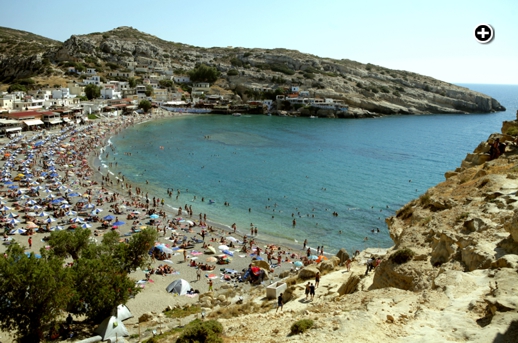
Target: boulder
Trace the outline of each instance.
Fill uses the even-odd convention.
[[[338,266],[338,264],[339,266],[341,262],[339,258],[335,256],[333,256],[328,260],[332,262],[333,262],[334,267]]]
[[[468,271],[472,271],[476,269],[486,269],[490,268],[493,262],[495,262],[494,253],[490,246],[476,245],[478,246],[469,246],[463,249],[462,250],[462,260],[465,264]]]
[[[360,281],[360,277],[359,276],[352,273],[348,279],[342,284],[338,290],[338,293],[341,297],[341,295],[354,293],[358,289],[358,285]]]
[[[457,251],[457,247],[455,239],[451,233],[446,233],[442,232],[444,233],[440,233],[439,237],[434,237],[434,241],[432,244],[431,264],[433,265],[440,264],[438,265],[445,263],[449,261],[453,254]]]
[[[328,272],[334,270],[334,262],[330,260],[324,260],[318,265],[318,269],[319,269],[321,273]]]
[[[485,230],[487,227],[487,225],[484,220],[483,220],[479,218],[474,218],[464,222],[464,226],[469,232],[473,232]]]
[[[518,267],[518,255],[513,254],[509,254],[501,257],[495,262],[492,263],[491,268],[508,268],[517,269]]]
[[[341,248],[337,253],[336,256],[339,260],[339,264],[341,265],[346,262],[345,261],[349,259],[350,257],[345,248]]]
[[[319,270],[316,266],[312,265],[305,267],[299,271],[299,272],[298,276],[302,279],[304,280],[314,278],[315,276],[319,271]]]
[[[266,261],[262,260],[255,260],[251,262],[252,266],[256,266],[266,270],[268,271],[270,270],[270,266]]]

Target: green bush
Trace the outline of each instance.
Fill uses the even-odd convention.
[[[294,75],[295,73],[295,71],[283,64],[272,64],[271,66],[271,70],[276,72],[280,72],[287,75]]]
[[[219,322],[215,320],[201,321],[197,319],[193,321],[186,326],[184,331],[176,341],[176,343],[206,342],[207,343],[223,343],[223,340],[220,335],[223,330],[223,326]]]
[[[381,86],[380,88],[381,92],[386,93],[390,93],[390,92],[389,88],[385,86]]]
[[[314,325],[314,321],[310,319],[302,319],[292,324],[291,329],[290,328],[291,332],[292,335],[296,334],[300,334],[303,333],[309,329]]]
[[[236,69],[232,69],[228,71],[227,74],[229,76],[235,76],[239,74],[239,73]]]
[[[402,264],[407,262],[411,260],[415,254],[412,250],[408,248],[403,248],[405,249],[400,249],[398,250],[390,256],[390,260],[395,263],[398,264]]]

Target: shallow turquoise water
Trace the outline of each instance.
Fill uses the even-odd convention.
[[[107,161],[119,163],[110,170],[116,174],[120,171],[129,182],[140,184],[151,196],[164,197],[169,206],[192,205],[195,217],[200,213],[207,213],[208,219],[227,225],[235,222],[242,233],[249,233],[250,223],[258,227],[260,237],[273,236],[286,242],[303,241],[306,237],[311,247],[324,245],[327,252],[334,252],[343,247],[352,250],[374,247],[387,247],[392,245],[384,220],[407,202],[423,193],[430,187],[444,180],[444,172],[458,167],[462,159],[493,132],[500,131],[502,120],[514,120],[517,107],[518,86],[468,85],[473,89],[492,95],[509,109],[505,112],[481,115],[452,115],[396,116],[375,119],[353,120],[314,119],[258,116],[244,116],[240,117],[213,115],[171,118],[140,124],[111,139],[117,153]],[[173,198],[167,197],[166,188],[174,188]],[[373,228],[380,228],[380,234],[370,233]],[[175,198],[177,189],[182,190],[177,202]],[[132,157],[123,153],[132,151]],[[209,198],[216,202],[208,205]],[[362,240],[368,236],[367,244]],[[223,205],[226,200],[231,206]],[[297,223],[292,225],[293,217]]]

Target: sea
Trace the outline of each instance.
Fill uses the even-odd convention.
[[[259,240],[285,244],[301,250],[305,238],[312,249],[322,245],[326,253],[334,254],[341,248],[353,251],[368,248],[387,248],[393,245],[385,220],[408,202],[422,194],[429,188],[445,180],[444,173],[460,166],[462,160],[493,132],[500,132],[503,120],[515,120],[518,107],[518,85],[500,85],[460,84],[465,87],[490,95],[507,108],[506,112],[453,115],[449,114],[390,116],[372,119],[319,119],[253,115],[234,116],[216,115],[200,115],[172,117],[146,122],[127,129],[110,139],[114,149],[108,157],[100,155],[103,171],[125,176],[125,181],[141,188],[150,197],[163,198],[169,210],[192,205],[193,219],[198,219],[200,214],[206,214],[208,220],[229,229],[234,222],[239,233],[249,235],[251,227],[257,228]],[[170,198],[167,193],[168,188],[174,192]]]

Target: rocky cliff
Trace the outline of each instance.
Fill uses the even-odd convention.
[[[21,62],[4,51],[0,80],[12,80],[17,77],[24,77],[29,73],[60,73],[55,67],[65,62],[79,62],[104,71],[127,68],[129,62],[171,70],[178,74],[186,73],[200,63],[215,67],[222,73],[224,89],[234,91],[240,86],[250,89],[274,89],[284,86],[297,86],[309,92],[311,96],[330,97],[343,100],[350,108],[349,117],[360,117],[389,114],[460,113],[486,113],[505,110],[496,100],[486,95],[415,73],[389,69],[379,66],[360,63],[345,59],[340,60],[324,58],[287,49],[248,49],[236,47],[218,48],[203,48],[165,41],[130,27],[119,27],[111,31],[71,37],[61,45],[53,45],[43,53],[53,64],[47,68],[30,68],[27,61]],[[248,97],[260,96],[252,92]],[[38,54],[32,54],[33,59],[37,59]]]

